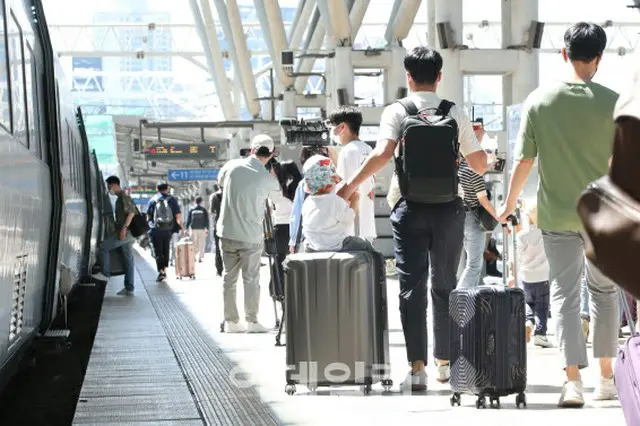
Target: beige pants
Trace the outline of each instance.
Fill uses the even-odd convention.
[[[191,229],[191,237],[193,241],[194,245],[194,250],[196,254],[199,261],[203,260],[205,253],[206,241],[207,235],[205,229]]]

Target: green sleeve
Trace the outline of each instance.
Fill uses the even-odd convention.
[[[536,157],[538,152],[535,134],[535,115],[530,105],[526,105],[521,117],[520,127],[516,141],[516,144],[514,156],[515,161],[519,161],[525,159],[532,159]]]

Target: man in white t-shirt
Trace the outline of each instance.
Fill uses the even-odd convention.
[[[363,121],[362,114],[357,108],[350,106],[342,106],[330,114],[328,119],[331,130],[331,137],[342,146],[337,161],[337,174],[346,181],[352,179],[373,149],[359,138],[359,132]],[[372,242],[376,237],[374,202],[374,179],[372,175],[358,186],[358,191],[360,195],[358,209],[351,234],[362,237]]]
[[[456,272],[462,248],[465,214],[461,199],[456,196],[453,201],[431,204],[405,200],[402,193],[392,212],[391,219],[394,235],[394,248],[400,288],[400,309],[408,360],[411,364],[411,370],[403,386],[415,391],[425,391],[427,379],[425,369],[428,358],[426,321],[427,297],[427,280],[430,275],[432,285],[431,294],[434,307],[434,355],[438,368],[437,381],[444,382],[449,381],[449,294],[456,286]],[[386,165],[393,157],[395,151],[399,155],[402,123],[408,112],[401,103],[393,103],[385,108],[381,118],[377,145],[359,170],[338,193],[347,200],[358,187]],[[437,51],[424,47],[417,47],[405,55],[404,64],[411,94],[409,98],[419,111],[438,110],[442,101],[435,92],[441,79],[442,57]],[[487,170],[487,155],[476,138],[470,121],[461,108],[452,104],[447,115],[457,123],[460,151],[471,168],[481,176]],[[431,262],[431,274],[427,273]]]

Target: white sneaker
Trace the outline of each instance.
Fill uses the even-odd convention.
[[[238,321],[239,322],[226,321],[225,328],[226,332],[229,333],[242,333],[246,332],[246,329],[243,324],[242,324]]]
[[[108,282],[109,281],[109,277],[105,276],[102,272],[98,272],[98,273],[92,275],[92,278],[98,281],[104,282]]]
[[[584,405],[583,388],[583,383],[580,381],[570,381],[563,384],[562,392],[558,403],[558,407],[579,408]]]
[[[600,377],[599,382],[594,391],[593,398],[596,401],[613,400],[617,399],[617,391],[615,386],[613,377],[609,378]]]
[[[419,392],[426,392],[427,388],[427,374],[425,370],[424,370],[414,373],[410,370],[405,380],[401,383],[400,387],[402,391]]]
[[[529,343],[531,340],[531,336],[535,327],[533,323],[531,321],[527,321],[525,325],[526,329],[526,343]]]
[[[544,348],[554,348],[554,346],[552,342],[550,342],[546,336],[538,335],[537,334],[534,338],[534,345],[537,346]]]
[[[450,365],[448,364],[437,365],[437,375],[436,380],[440,383],[447,383],[450,379]]]
[[[250,333],[265,333],[268,331],[264,326],[257,322],[248,322],[247,327],[247,332]]]

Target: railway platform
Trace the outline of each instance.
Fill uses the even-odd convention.
[[[391,369],[394,386],[390,393],[384,393],[380,385],[374,386],[370,395],[364,396],[359,387],[320,388],[313,393],[298,385],[296,395],[285,394],[285,347],[275,347],[275,331],[263,334],[227,334],[219,332],[222,313],[222,279],[215,276],[212,254],[197,266],[196,280],[177,280],[171,273],[166,283],[156,283],[155,265],[149,253],[138,248],[136,256],[137,282],[134,296],[116,296],[122,285],[122,277],[115,277],[108,283],[98,329],[73,424],[235,425],[296,425],[375,424],[499,425],[538,426],[542,424],[573,422],[582,426],[625,425],[618,401],[596,402],[590,396],[597,378],[595,368],[583,370],[586,403],[583,409],[560,409],[556,406],[562,381],[556,349],[543,349],[531,346],[528,351],[528,369],[527,409],[516,409],[514,396],[502,399],[501,409],[476,409],[474,396],[463,396],[461,407],[450,407],[450,387],[435,382],[435,370],[430,375],[427,395],[407,395],[400,392],[399,385],[408,370],[397,304],[398,283],[395,279],[388,279]],[[259,318],[263,325],[272,327],[276,320],[268,289],[268,268],[262,267],[262,298]],[[242,310],[242,284],[238,288],[239,309]]]

